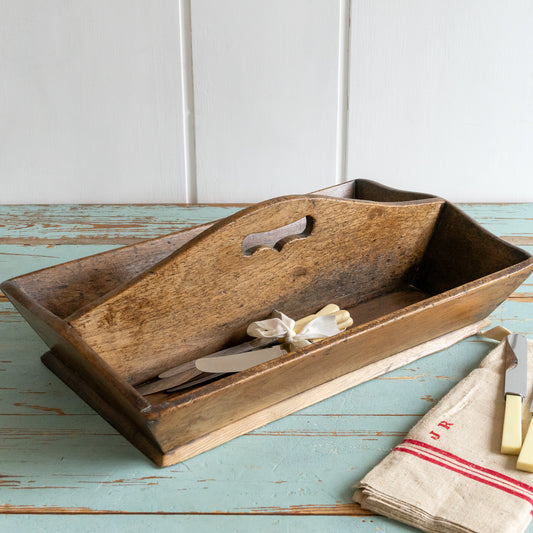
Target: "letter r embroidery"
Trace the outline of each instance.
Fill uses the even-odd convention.
[[[443,428],[446,429],[450,429],[453,424],[445,421],[441,421],[438,425],[438,426]]]

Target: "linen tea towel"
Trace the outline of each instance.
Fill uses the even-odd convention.
[[[533,506],[533,473],[515,470],[517,456],[501,455],[500,450],[504,410],[504,340],[482,361],[481,365],[460,382],[414,426],[404,441],[359,482],[354,498],[362,507],[390,517],[429,532],[522,533],[530,523]],[[533,342],[528,340],[528,396],[521,404],[524,436],[530,419],[529,408],[533,395]]]

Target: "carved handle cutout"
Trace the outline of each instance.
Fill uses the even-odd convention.
[[[259,233],[252,233],[245,237],[242,242],[242,253],[246,256],[250,256],[255,252],[261,248],[270,248],[279,251],[288,243],[294,240],[308,237],[311,233],[313,229],[314,221],[311,216],[306,216],[296,221],[276,229]]]

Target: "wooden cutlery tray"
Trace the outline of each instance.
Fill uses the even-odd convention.
[[[453,205],[434,196],[391,189],[367,180],[356,180],[306,195],[281,197],[257,204],[219,221],[21,276],[2,283],[3,291],[51,349],[42,361],[136,446],[160,466],[176,463],[290,412],[280,407],[290,400],[359,369],[483,319],[528,277],[533,268],[533,257],[489,233]],[[329,303],[335,303],[351,312],[355,325],[341,333],[252,368],[182,391],[141,396],[134,387],[170,368],[245,340],[248,323],[266,318],[276,308],[296,320]]]

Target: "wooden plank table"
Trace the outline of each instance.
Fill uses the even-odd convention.
[[[0,294],[0,509],[0,531],[129,531],[283,531],[392,532],[416,530],[365,512],[351,502],[351,486],[401,441],[406,433],[442,396],[479,363],[492,346],[475,337],[252,432],[183,463],[159,470],[41,364],[39,357],[47,348],[4,297]],[[226,205],[88,205],[51,206],[0,206],[0,280],[226,216],[243,207]],[[462,204],[462,208],[489,230],[533,253],[533,204]],[[533,282],[532,277],[491,315],[493,322],[533,338]]]

